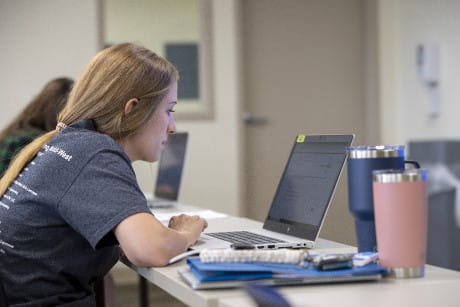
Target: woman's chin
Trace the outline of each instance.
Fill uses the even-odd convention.
[[[160,154],[157,155],[149,157],[148,158],[146,161],[152,163],[157,162],[160,158]]]

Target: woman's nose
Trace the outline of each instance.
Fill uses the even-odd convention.
[[[175,120],[172,118],[169,123],[168,126],[168,133],[171,134],[175,133],[176,131],[176,127]]]

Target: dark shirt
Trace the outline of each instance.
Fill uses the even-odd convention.
[[[112,231],[119,223],[129,216],[141,212],[150,213],[146,200],[138,185],[129,159],[120,145],[108,136],[95,131],[92,121],[85,120],[69,126],[53,138],[24,169],[0,200],[0,274],[11,306],[94,306],[94,281],[107,273],[119,258],[119,249],[117,240]]]

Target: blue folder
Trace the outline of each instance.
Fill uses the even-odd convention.
[[[232,281],[254,280],[261,279],[274,278],[278,279],[283,278],[302,278],[304,279],[327,278],[333,281],[335,276],[338,279],[345,277],[357,276],[384,276],[388,271],[383,267],[376,264],[371,264],[361,267],[355,267],[347,269],[328,270],[326,271],[316,269],[313,265],[307,265],[303,266],[288,264],[267,263],[259,262],[221,262],[205,263],[201,262],[199,257],[189,257],[187,260],[190,270],[199,282]]]

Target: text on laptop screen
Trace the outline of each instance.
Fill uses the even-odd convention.
[[[320,227],[332,196],[346,156],[346,147],[350,145],[352,137],[348,140],[343,137],[333,136],[308,136],[304,139],[297,139],[294,145],[286,167],[281,179],[266,221],[269,224],[274,223],[291,224],[296,228],[314,232]]]

